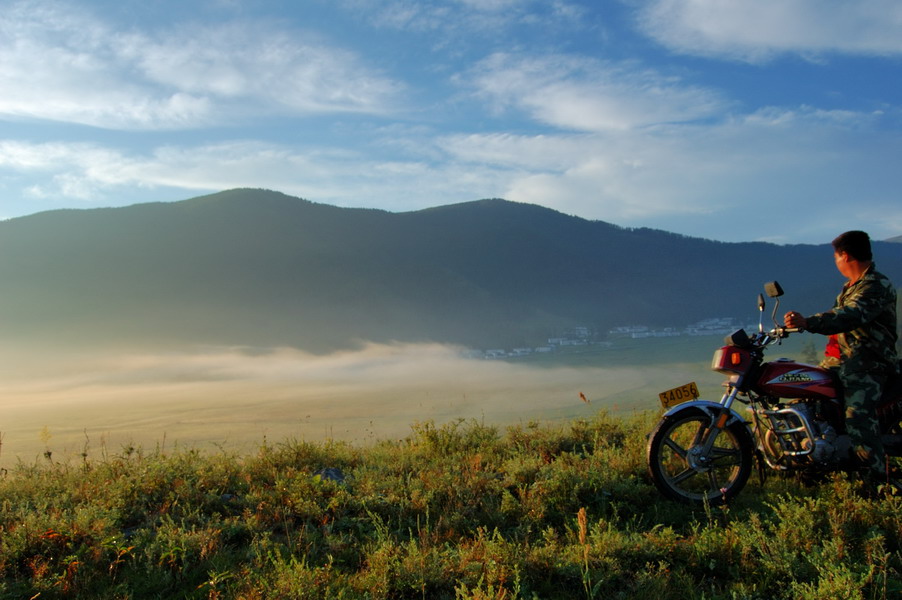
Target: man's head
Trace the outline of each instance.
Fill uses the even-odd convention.
[[[868,234],[862,231],[850,231],[840,235],[832,242],[836,267],[843,276],[854,282],[869,268],[872,260],[870,241]]]
[[[862,231],[848,231],[838,236],[832,241],[832,245],[836,254],[846,254],[851,259],[861,262],[867,262],[872,260],[872,255],[870,239],[867,233]]]

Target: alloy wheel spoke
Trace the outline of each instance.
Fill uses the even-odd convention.
[[[681,483],[685,481],[698,474],[696,470],[690,468],[683,471],[675,476],[671,479],[672,483],[677,484]]]
[[[708,478],[711,490],[718,491],[722,489],[719,483],[717,478],[716,471],[710,470],[708,473]]]
[[[716,462],[719,467],[734,466],[740,464],[741,460],[740,452],[734,448],[718,448],[716,447],[711,449],[711,461],[712,463]]]
[[[663,443],[668,447],[681,458],[685,461],[686,460],[687,450],[683,448],[675,441],[671,438],[666,438]]]

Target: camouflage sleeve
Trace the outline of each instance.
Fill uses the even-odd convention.
[[[807,318],[807,328],[810,332],[828,335],[848,332],[874,320],[885,308],[889,302],[894,302],[887,293],[887,288],[880,280],[862,280],[843,298],[842,302],[829,311],[811,316]]]

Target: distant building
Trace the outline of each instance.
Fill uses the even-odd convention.
[[[735,319],[727,317],[713,318],[703,320],[691,325],[687,326],[685,330],[686,334],[691,336],[714,335],[725,335],[732,332],[736,329]]]
[[[635,334],[641,334],[649,331],[649,327],[641,325],[629,325],[625,326],[619,326],[614,328],[609,331],[609,335],[620,336],[632,336]]]

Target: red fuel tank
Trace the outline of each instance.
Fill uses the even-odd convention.
[[[789,359],[779,359],[775,361],[763,364],[756,386],[759,392],[775,397],[784,398],[813,398],[834,399],[838,398],[835,382],[829,371],[818,367],[796,362]]]

